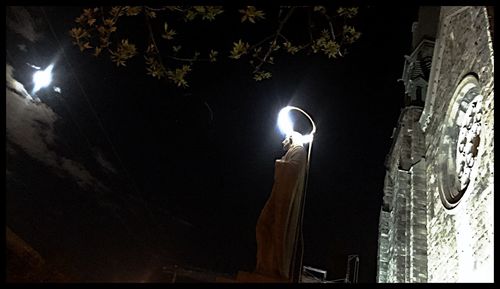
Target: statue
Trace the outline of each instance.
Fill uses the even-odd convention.
[[[256,228],[257,250],[257,260],[255,273],[284,280],[290,281],[294,251],[298,234],[298,225],[300,214],[303,194],[307,156],[303,143],[303,137],[300,133],[293,131],[283,142],[283,147],[286,152],[284,156],[280,159],[276,160],[275,165],[274,183],[271,194],[262,211],[259,217]]]

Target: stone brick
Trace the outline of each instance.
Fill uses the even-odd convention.
[[[418,83],[427,89],[424,108],[409,104],[402,110],[393,138],[393,143],[385,161],[387,170],[383,191],[385,212],[381,215],[379,235],[379,266],[377,282],[493,282],[493,235],[494,123],[494,107],[493,50],[490,23],[486,8],[481,6],[467,7],[441,7],[429,79],[420,79]],[[481,127],[473,169],[468,176],[470,183],[456,183],[465,177],[457,175],[457,160],[460,126],[460,122],[470,110],[476,98],[483,107],[474,119]],[[403,80],[408,93],[414,91],[411,82],[413,63],[417,63],[421,52],[415,51],[406,59]],[[465,82],[467,90],[458,90]],[[459,193],[458,188],[465,185],[465,190]],[[414,50],[423,49],[421,44]]]

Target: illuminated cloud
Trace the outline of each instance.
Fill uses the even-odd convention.
[[[56,144],[56,137],[54,129],[54,123],[60,118],[50,107],[43,103],[33,101],[33,99],[27,92],[23,85],[13,78],[13,68],[7,64],[6,71],[6,133],[7,141],[17,145],[28,154],[32,157],[44,163],[48,166],[56,169],[56,173],[60,175],[71,175],[81,187],[88,187],[106,189],[83,165],[70,159],[58,155],[58,153],[52,149]],[[12,151],[12,147],[7,152]]]
[[[6,86],[7,90],[10,90],[24,98],[28,99],[29,100],[34,100],[31,96],[26,90],[23,85],[14,79],[13,76],[14,69],[10,65],[6,65]]]
[[[25,8],[17,6],[17,7],[10,6],[7,10],[6,17],[6,23],[8,28],[24,37],[26,39],[32,42],[36,42],[40,38],[41,34],[37,32],[35,20],[31,15],[29,11]]]
[[[25,44],[18,44],[17,47],[18,47],[20,51],[27,52],[27,49]]]
[[[95,158],[97,161],[102,167],[115,174],[117,174],[117,171],[115,167],[105,158],[104,157],[102,153],[98,148],[94,148],[95,154]]]

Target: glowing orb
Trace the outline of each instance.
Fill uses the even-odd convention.
[[[286,135],[290,135],[293,131],[293,124],[290,118],[289,113],[289,111],[292,109],[288,106],[280,110],[278,117],[278,125],[281,132]]]
[[[290,118],[289,113],[292,109],[298,110],[307,116],[302,110],[291,106],[287,106],[282,109],[279,113],[278,118],[278,126],[281,132],[287,136],[294,135],[296,140],[303,143],[303,144],[312,142],[314,133],[315,131],[315,127],[313,123],[313,131],[307,135],[303,135],[299,133],[294,131],[293,127],[293,123]],[[313,120],[309,118],[312,121]]]
[[[33,80],[35,84],[33,91],[36,92],[42,88],[48,86],[52,81],[52,72],[53,66],[51,63],[45,70],[41,71],[37,71],[33,76]]]

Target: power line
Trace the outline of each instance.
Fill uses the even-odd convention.
[[[74,71],[74,69],[64,51],[64,49],[60,42],[43,7],[40,7],[44,16],[45,20],[48,24],[52,34],[57,42],[65,60],[69,66],[71,70],[72,75],[81,91],[88,105],[94,116],[97,120],[100,128],[103,132],[115,156],[123,170],[125,174],[128,181],[127,183],[138,196],[139,200],[144,206],[149,218],[157,228],[159,230],[161,230],[159,223],[154,216],[149,208],[148,203],[138,189],[135,180],[131,176],[131,175],[119,156],[118,153],[109,136],[94,108]],[[146,228],[150,236],[151,236],[155,239],[154,235],[150,232],[149,228]]]
[[[71,111],[69,106],[64,99],[61,92],[61,101],[66,109],[67,109],[68,113],[69,116],[74,125],[75,125],[80,133],[84,138],[86,142],[88,147],[92,150],[92,146],[89,140],[86,135],[77,123],[76,120],[73,119]]]
[[[94,108],[90,101],[88,96],[81,84],[78,78],[74,72],[74,68],[66,55],[64,49],[59,40],[43,7],[40,7],[44,15],[45,19],[48,24],[52,34],[57,42],[65,60],[71,69],[72,75],[81,91],[84,98],[89,107],[97,121],[100,128],[103,132],[105,136],[108,143],[109,143],[112,150],[119,163],[126,175],[127,179],[129,179],[131,183],[132,188],[138,195],[142,197],[142,195],[137,188],[134,180],[131,176],[127,169],[124,165],[115,148],[108,134]]]
[[[96,112],[94,108],[74,71],[74,69],[65,53],[60,41],[54,30],[46,13],[44,8],[40,7],[44,16],[45,20],[48,24],[52,34],[57,42],[65,60],[68,64],[71,70],[72,75],[81,91],[88,105],[94,116],[97,120],[100,128],[105,135],[107,141],[110,145],[113,152],[121,167],[126,176],[128,185],[131,186],[132,190],[136,192],[137,198],[133,194],[128,196],[142,203],[146,213],[148,215],[149,219],[158,231],[163,231],[162,227],[155,217],[152,211],[149,207],[148,203],[144,197],[140,192],[137,187],[135,180],[131,176],[128,170],[119,156],[117,151],[110,138],[102,122]],[[146,229],[151,238],[158,241],[159,236],[157,234],[153,234],[146,225]],[[163,252],[163,246],[157,247]]]

